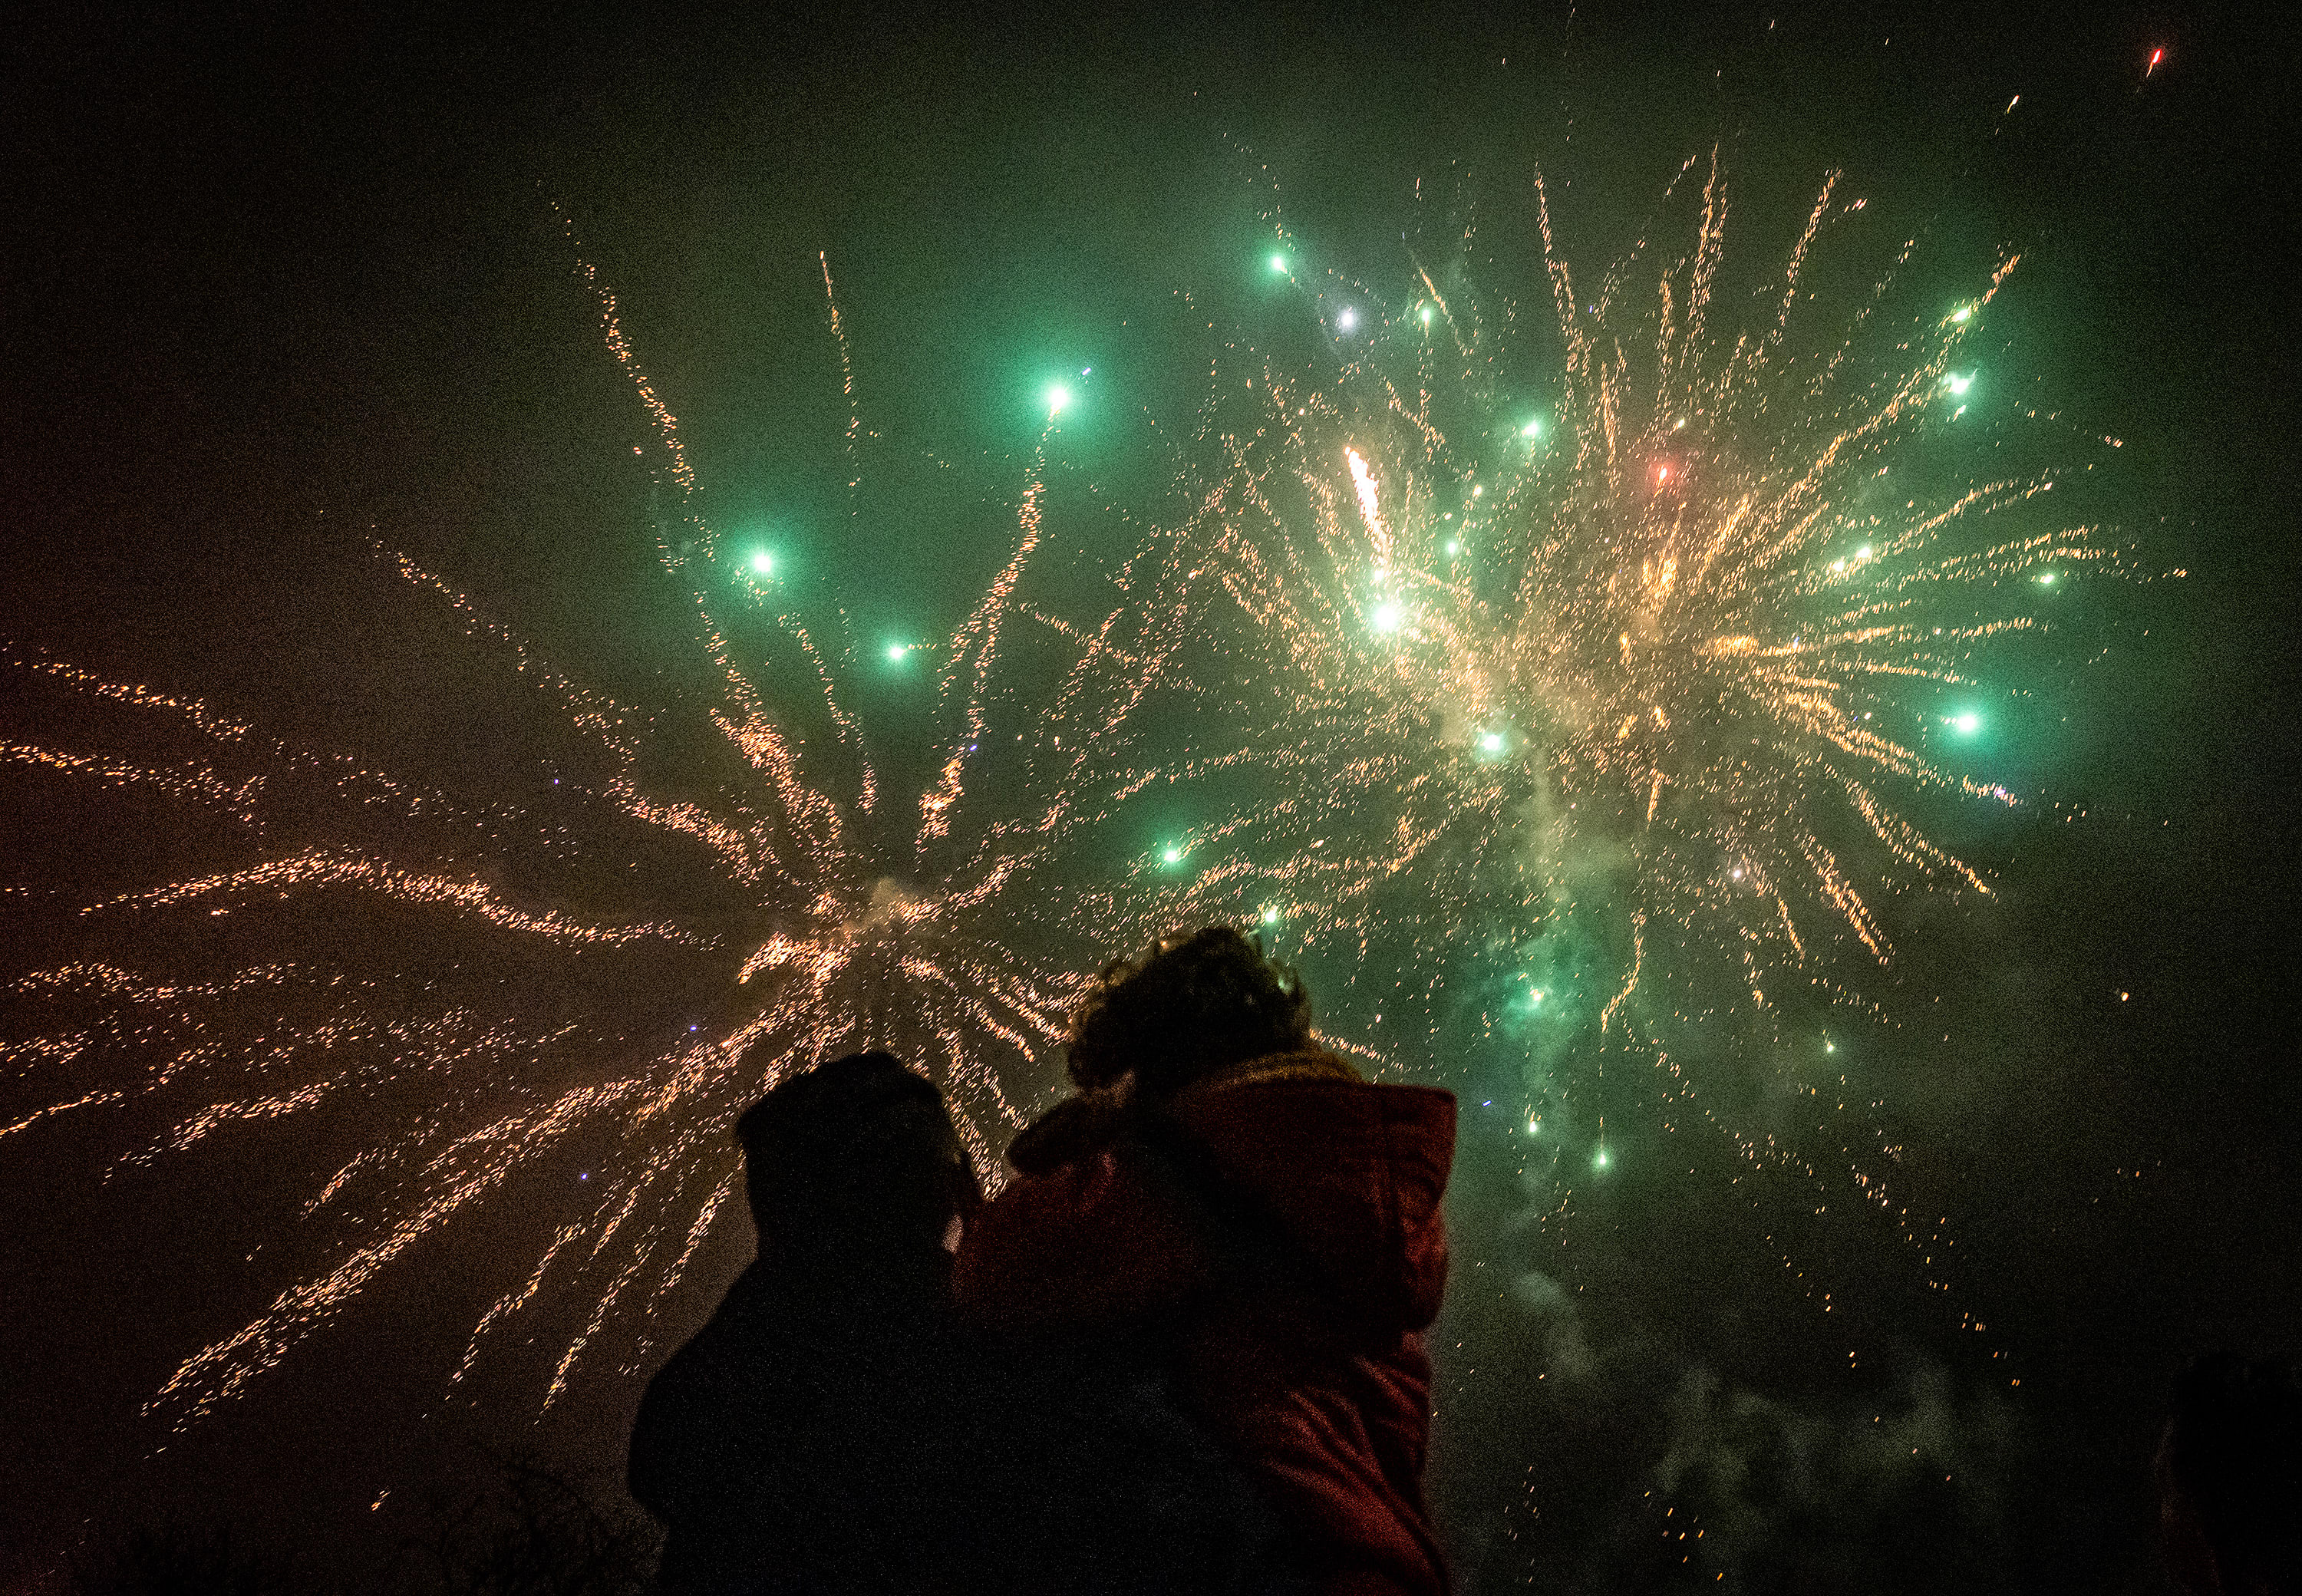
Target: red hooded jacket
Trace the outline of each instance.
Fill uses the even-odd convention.
[[[1248,1471],[1312,1564],[1320,1596],[1442,1596],[1450,1586],[1421,1486],[1430,1427],[1430,1365],[1419,1334],[1437,1315],[1448,1253],[1440,1206],[1452,1160],[1456,1104],[1449,1092],[1367,1082],[1333,1054],[1307,1051],[1250,1061],[1180,1092],[1167,1113],[1203,1149],[1215,1176],[1255,1211],[1290,1266],[1219,1282],[1204,1214],[1194,1215],[1172,1179],[1122,1133],[1125,1111],[1076,1098],[1022,1134],[1009,1154],[1021,1173],[966,1230],[954,1279],[962,1312],[996,1330],[1076,1331],[1146,1324],[1174,1324],[1182,1400]]]

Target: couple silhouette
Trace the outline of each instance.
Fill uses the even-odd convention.
[[[1374,1084],[1315,1041],[1301,983],[1236,930],[1210,926],[1104,970],[1073,1016],[1067,1065],[1077,1091],[1014,1138],[1011,1180],[987,1203],[937,1087],[887,1053],[853,1054],[783,1081],[737,1121],[760,1252],[704,1327],[649,1386],[631,1441],[631,1489],[669,1530],[658,1586],[670,1596],[866,1592],[1264,1592],[1291,1596],[1429,1596],[1449,1588],[1421,1484],[1430,1427],[1429,1367],[1420,1336],[1438,1311],[1448,1257],[1440,1207],[1453,1155],[1454,1098],[1431,1088]]]

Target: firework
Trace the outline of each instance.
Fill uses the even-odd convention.
[[[1815,334],[1808,274],[1832,238],[1876,220],[1827,183],[1752,325],[1726,326],[1724,191],[1714,167],[1674,183],[1652,236],[1686,242],[1659,265],[1643,244],[1592,284],[1560,259],[1538,185],[1547,326],[1477,292],[1466,250],[1389,296],[1309,267],[1283,234],[1256,275],[1299,307],[1308,353],[1229,348],[1174,484],[1184,512],[1108,566],[1105,597],[1086,607],[1046,597],[1054,430],[1083,390],[1051,383],[1007,560],[949,638],[857,640],[841,609],[795,600],[788,561],[711,525],[676,421],[590,269],[602,336],[646,414],[659,567],[701,659],[706,693],[649,708],[589,689],[441,577],[387,550],[386,568],[518,690],[559,752],[529,789],[451,792],[274,737],[213,704],[19,652],[7,668],[65,701],[67,733],[0,744],[41,777],[217,819],[217,861],[124,878],[74,904],[66,956],[20,977],[1,1150],[65,1116],[112,1113],[136,1128],[127,1163],[190,1155],[285,1121],[327,1154],[298,1211],[324,1255],[250,1322],[185,1361],[156,1403],[179,1416],[206,1412],[483,1205],[549,1217],[533,1263],[477,1309],[458,1382],[518,1322],[580,1308],[543,1381],[547,1402],[602,1345],[636,1368],[649,1311],[680,1279],[735,1190],[730,1120],[782,1072],[854,1046],[889,1045],[947,1085],[980,1168],[1034,1087],[1080,964],[1182,921],[1225,918],[1336,957],[1330,1041],[1424,1075],[1464,1020],[1527,1062],[1519,1093],[1482,1090],[1578,1172],[1617,1166],[1597,1066],[1619,1057],[1666,1121],[1701,1115],[1747,1158],[1816,1175],[1812,1161],[1735,1105],[1741,1090],[1853,1098],[1834,1028],[1868,1012],[1863,978],[1895,956],[1886,902],[1903,893],[1988,894],[1990,880],[1928,834],[1940,804],[2015,802],[1981,775],[2007,707],[1992,652],[2117,558],[2091,530],[2052,522],[2054,475],[1959,476],[1943,447],[2004,409],[1975,349],[2012,258],[1959,296],[1914,307],[1905,244],[1862,307]],[[941,730],[927,778],[905,787],[853,706],[859,675],[933,672]],[[840,357],[851,493],[872,445],[827,262],[826,315]],[[1856,1164],[1860,1197],[1909,1219],[1877,1170]]]
[[[68,936],[88,953],[21,975],[13,988],[29,1025],[1,1044],[23,1096],[0,1119],[0,1146],[71,1113],[161,1125],[125,1162],[195,1154],[237,1130],[294,1121],[299,1147],[342,1149],[313,1176],[299,1217],[333,1239],[261,1315],[184,1360],[152,1406],[188,1419],[233,1396],[441,1231],[492,1202],[550,1220],[541,1254],[481,1312],[451,1382],[464,1382],[506,1325],[550,1301],[579,1305],[544,1381],[548,1405],[588,1351],[611,1342],[628,1373],[646,1344],[646,1312],[676,1284],[736,1189],[731,1121],[784,1073],[853,1047],[888,1046],[945,1083],[979,1168],[993,1174],[998,1127],[1021,1122],[1015,1089],[1057,1037],[1080,952],[1132,939],[1115,893],[1083,900],[1062,889],[1055,863],[1108,812],[1130,710],[1162,678],[1179,616],[1136,595],[1187,591],[1149,550],[1107,570],[1108,609],[1070,618],[1032,595],[1033,561],[1049,535],[1050,474],[1044,433],[1016,502],[1012,554],[949,639],[891,645],[890,661],[937,661],[941,748],[923,792],[892,793],[842,684],[871,661],[847,636],[821,646],[769,553],[724,541],[705,517],[675,416],[639,363],[609,296],[585,265],[604,340],[646,411],[660,499],[656,551],[703,657],[706,701],[643,710],[584,686],[441,577],[389,550],[378,556],[422,605],[444,606],[484,661],[533,696],[560,771],[516,802],[473,802],[272,737],[206,703],[19,651],[5,658],[19,677],[58,696],[58,737],[6,744],[8,757],[55,777],[222,816],[235,863],[80,903]],[[849,403],[849,459],[869,437],[854,410],[854,374],[827,261],[822,282]],[[182,969],[159,974],[117,949],[159,946]],[[108,736],[160,758],[81,751]]]
[[[1421,1067],[1457,1015],[1520,1052],[1525,1095],[1485,1087],[1579,1174],[1615,1164],[1595,1073],[1626,1054],[1666,1121],[1706,1115],[1749,1158],[1812,1167],[1728,1105],[1752,1079],[1806,1097],[1850,1096],[1829,1026],[1870,1012],[1862,979],[1895,957],[1883,901],[1906,892],[1989,895],[1990,879],[1933,839],[1923,817],[1945,803],[2014,804],[2015,794],[1982,775],[2007,702],[1993,649],[2040,625],[2039,602],[2118,561],[2093,529],[2051,521],[2053,474],[1976,479],[1943,465],[1995,406],[1973,346],[2016,259],[2004,256],[1964,296],[1913,306],[1906,241],[1857,309],[1817,332],[1810,273],[1832,235],[1877,231],[1865,205],[1827,181],[1780,272],[1743,302],[1764,307],[1752,323],[1725,325],[1726,193],[1715,161],[1681,170],[1650,233],[1678,248],[1658,265],[1647,239],[1593,282],[1562,259],[1538,181],[1543,321],[1476,291],[1467,229],[1452,266],[1415,265],[1404,296],[1306,275],[1288,240],[1311,349],[1231,346],[1218,362],[1209,423],[1230,458],[1191,533],[1234,606],[1228,643],[1253,692],[1165,774],[1198,818],[1138,872],[1174,876],[1196,911],[1249,917],[1357,970],[1345,997],[1379,1047]],[[1893,1207],[1883,1180],[1856,1168],[1866,1198]],[[1690,1058],[1736,1061],[1698,1079]]]

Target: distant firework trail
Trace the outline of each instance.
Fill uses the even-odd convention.
[[[1821,1011],[1872,1013],[1862,977],[1895,958],[1881,899],[1912,891],[1989,895],[1986,876],[1931,839],[1911,808],[1923,793],[2011,806],[2008,789],[1965,772],[1997,731],[1993,644],[2038,625],[2037,602],[2117,562],[2093,528],[2051,523],[2053,475],[1946,481],[1935,456],[1989,396],[1966,353],[2015,260],[2005,256],[1968,297],[1914,308],[1895,279],[1913,248],[1899,242],[1887,277],[1818,340],[1806,276],[1821,243],[1867,208],[1827,181],[1752,325],[1722,324],[1726,199],[1714,155],[1706,181],[1691,160],[1666,193],[1662,223],[1594,283],[1569,271],[1540,179],[1534,195],[1557,368],[1529,371],[1530,316],[1481,296],[1464,261],[1414,267],[1408,294],[1385,301],[1342,274],[1312,272],[1286,232],[1266,267],[1316,329],[1220,355],[1212,417],[1231,464],[1195,532],[1236,609],[1227,634],[1246,696],[1160,778],[1197,803],[1197,819],[1143,875],[1179,874],[1194,912],[1257,917],[1277,935],[1364,964],[1349,1000],[1386,1052],[1442,1055],[1451,1016],[1523,1053],[1525,1133],[1567,1180],[1612,1162],[1606,1113],[1631,1094],[1664,1124],[1706,1118],[1750,1161],[1814,1170],[1735,1105],[1780,1093],[1847,1097]],[[1855,1168],[1865,1198],[1901,1214],[1874,1173]]]
[[[13,1005],[38,1030],[0,1042],[19,1094],[0,1121],[0,1147],[62,1116],[112,1110],[165,1128],[126,1161],[189,1154],[235,1130],[292,1117],[319,1147],[352,1137],[340,1164],[315,1175],[299,1214],[338,1237],[260,1315],[185,1360],[152,1404],[181,1420],[205,1414],[278,1362],[435,1233],[493,1200],[559,1216],[529,1268],[480,1313],[454,1382],[542,1295],[590,1305],[549,1373],[547,1405],[618,1316],[643,1348],[644,1315],[677,1281],[737,1188],[731,1121],[784,1072],[855,1047],[889,1046],[947,1085],[979,1167],[992,1172],[1020,1068],[1058,1039],[1073,969],[1140,934],[1111,891],[1075,902],[1053,863],[1109,812],[1128,714],[1164,673],[1180,611],[1136,601],[1138,589],[1189,596],[1148,546],[1107,573],[1108,611],[1069,621],[1029,596],[1050,504],[1044,433],[1018,500],[1012,554],[947,643],[824,647],[784,598],[773,557],[726,541],[704,520],[675,416],[639,364],[609,296],[584,265],[607,346],[634,384],[653,427],[660,565],[680,594],[713,686],[701,714],[634,708],[579,685],[459,592],[404,555],[378,550],[400,579],[450,614],[491,668],[542,697],[569,752],[548,797],[475,802],[279,740],[205,702],[13,650],[4,661],[21,685],[57,693],[64,737],[0,747],[14,762],[121,796],[199,806],[239,827],[245,862],[82,903],[71,938],[90,951],[16,979]],[[871,665],[938,675],[942,745],[924,792],[888,793],[840,682]],[[138,760],[63,745],[102,725],[133,747],[174,746],[170,757]],[[822,281],[858,447],[853,371],[827,262]],[[157,941],[200,976],[147,969]],[[550,907],[607,884],[596,913]],[[697,1021],[647,1029],[668,1010]]]

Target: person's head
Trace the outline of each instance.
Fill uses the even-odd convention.
[[[2182,1590],[2203,1596],[2302,1596],[2302,1392],[2289,1370],[2272,1362],[2249,1362],[2226,1352],[2201,1357],[2178,1380],[2172,1413],[2164,1429],[2156,1461],[2162,1537],[2170,1571]]]
[[[1310,1037],[1310,1001],[1292,970],[1265,957],[1256,945],[1230,926],[1213,926],[1165,939],[1136,959],[1113,963],[1094,982],[1072,1019],[1068,1052],[1068,1071],[1078,1085],[1091,1091],[1132,1078],[1135,1091],[1157,1099],[1235,1063],[1305,1047]]]
[[[980,1189],[938,1088],[882,1051],[834,1060],[780,1083],[739,1119],[735,1130],[745,1155],[748,1195],[764,1253],[882,1251],[938,1244],[955,1217],[967,1217],[981,1202]]]

